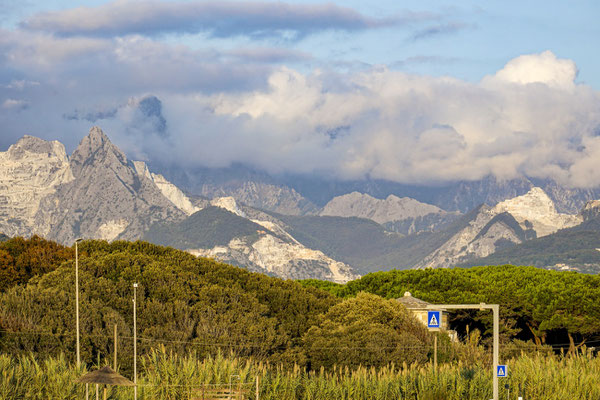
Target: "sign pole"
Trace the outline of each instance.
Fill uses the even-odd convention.
[[[480,304],[432,304],[427,306],[427,310],[458,309],[491,309],[493,312],[493,379],[493,400],[499,400],[498,381],[499,346],[499,304],[488,304],[482,303]],[[432,317],[434,316],[430,310],[428,313],[428,328],[438,328],[437,324],[433,324]],[[438,324],[441,319],[441,314],[435,314]]]
[[[438,340],[437,333],[434,337],[434,371],[437,372],[437,354]]]
[[[494,400],[499,400],[498,380],[498,376],[497,372],[499,361],[499,305],[495,304],[497,305],[492,305],[493,315],[493,372],[493,396]]]

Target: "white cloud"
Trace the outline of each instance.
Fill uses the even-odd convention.
[[[331,80],[331,74],[318,72],[308,75],[283,67],[272,74],[267,89],[233,95],[198,96],[180,104],[185,113],[196,107],[213,110],[215,114],[205,114],[197,126],[205,127],[186,140],[209,143],[207,152],[217,149],[220,166],[225,160],[243,162],[272,171],[325,173],[343,178],[377,178],[416,183],[465,179],[479,179],[491,174],[505,180],[523,175],[543,178],[552,177],[567,185],[592,186],[600,184],[600,172],[591,167],[600,155],[600,146],[594,136],[600,126],[600,94],[586,86],[573,84],[576,68],[572,61],[558,59],[549,52],[510,60],[491,85],[489,77],[477,85],[454,79],[416,76],[380,68]],[[537,78],[542,85],[526,85],[526,71],[538,65],[544,66]],[[214,158],[199,148],[198,159],[206,161]],[[506,75],[505,71],[512,71],[511,80],[500,79]],[[228,149],[234,146],[244,150],[233,153]],[[219,125],[218,120],[228,120],[227,124]],[[344,85],[330,84],[342,80]],[[208,119],[215,125],[205,125]]]
[[[573,85],[578,72],[576,65],[572,60],[564,59],[559,59],[550,51],[546,51],[538,54],[523,55],[515,58],[506,64],[504,68],[495,74],[494,78],[501,81],[510,82],[521,84],[540,83],[556,87],[567,88]]]
[[[64,141],[71,150],[89,128],[91,119],[103,117],[101,125],[111,138],[134,157],[189,165],[221,167],[240,162],[272,172],[313,173],[348,179],[379,178],[408,183],[421,183],[483,178],[488,175],[509,179],[523,175],[554,178],[567,185],[583,187],[600,185],[600,169],[594,168],[600,158],[600,93],[585,85],[575,84],[576,67],[572,60],[559,59],[550,52],[519,57],[508,62],[503,69],[475,84],[451,78],[422,76],[376,67],[367,71],[343,73],[324,70],[305,74],[288,67],[275,67],[262,63],[240,63],[237,57],[248,57],[247,52],[194,50],[135,35],[115,39],[63,38],[22,31],[0,31],[0,71],[18,71],[18,75],[10,75],[0,87],[2,134],[0,145],[6,147],[25,133]],[[168,130],[168,135],[150,135],[132,110],[117,108],[131,98],[139,99],[150,94],[161,102],[161,116],[154,119]]]

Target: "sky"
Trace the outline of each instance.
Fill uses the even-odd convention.
[[[224,167],[240,163],[275,174],[314,174],[335,179],[385,179],[397,182],[422,184],[479,179],[492,175],[502,180],[523,176],[550,178],[571,187],[595,187],[600,185],[600,82],[599,26],[600,4],[596,1],[387,1],[313,1],[129,0],[76,2],[63,0],[31,1],[0,1],[0,150],[4,151],[25,134],[62,142],[70,153],[92,126],[99,126],[130,158],[184,167]]]

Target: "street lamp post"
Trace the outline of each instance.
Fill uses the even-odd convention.
[[[137,400],[137,337],[136,314],[136,303],[137,291],[138,283],[133,283],[134,294],[133,303],[133,354],[134,360],[133,358],[134,374],[134,399]]]
[[[79,370],[80,364],[80,334],[79,311],[79,290],[78,267],[78,242],[83,241],[82,237],[75,240],[75,251],[76,249],[75,259],[76,263],[75,264],[76,301],[76,349],[77,367]]]

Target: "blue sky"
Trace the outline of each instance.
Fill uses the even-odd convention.
[[[274,173],[324,174],[342,179],[379,178],[415,183],[478,179],[489,174],[506,179],[522,175],[552,178],[577,187],[600,185],[594,162],[600,154],[600,57],[597,50],[599,3],[594,1],[470,1],[454,2],[432,1],[339,1],[335,2],[299,1],[87,1],[84,8],[74,1],[0,1],[0,149],[5,149],[25,133],[64,143],[70,152],[92,124],[101,126],[131,157],[185,165],[221,167],[240,162]]]

